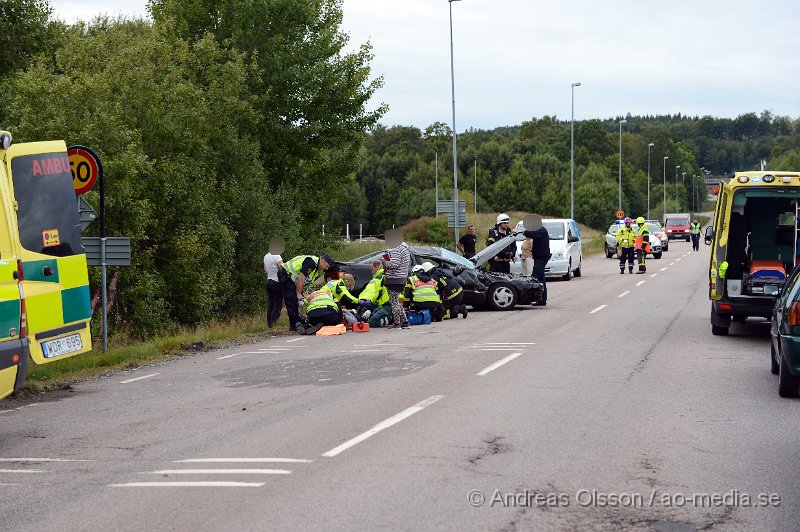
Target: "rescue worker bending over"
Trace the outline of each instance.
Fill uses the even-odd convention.
[[[636,221],[638,225],[638,229],[635,236],[635,245],[638,257],[638,270],[636,274],[646,274],[646,256],[650,251],[650,232],[644,218],[644,217],[639,216]]]
[[[342,323],[341,311],[339,306],[334,299],[333,294],[329,290],[322,288],[306,296],[304,300],[306,305],[307,325],[301,322],[297,324],[296,329],[299,335],[310,335],[315,334],[322,326],[337,325]]]
[[[467,317],[467,309],[463,302],[463,288],[460,282],[450,273],[441,267],[435,268],[433,264],[429,262],[424,262],[422,266],[425,272],[429,274],[437,283],[437,290],[442,301],[444,318],[449,319],[457,318],[460,314],[465,320]]]
[[[291,330],[296,330],[297,324],[302,321],[299,311],[299,302],[303,300],[302,292],[305,285],[324,280],[324,274],[334,262],[330,255],[326,254],[319,258],[311,255],[299,255],[284,263],[277,273],[288,316]]]
[[[490,270],[496,272],[510,274],[510,265],[513,260],[516,253],[516,242],[512,241],[507,247],[502,250],[494,257],[490,261]],[[489,230],[489,234],[487,240],[487,247],[513,233],[509,227],[510,218],[507,214],[503,213],[496,218],[497,223],[495,227]]]
[[[373,277],[367,284],[359,295],[359,313],[364,319],[368,319],[369,327],[379,327],[388,325],[393,322],[392,311],[388,291],[385,285],[385,278],[381,260],[372,260],[371,267]]]
[[[342,273],[340,279],[334,279],[325,284],[321,289],[330,291],[335,301],[340,307],[345,306],[353,308],[357,308],[359,303],[359,299],[353,296],[350,292],[355,286],[355,282],[353,276],[348,273]]]
[[[634,260],[634,251],[636,235],[635,230],[631,227],[632,221],[631,217],[626,217],[624,221],[624,226],[619,227],[616,233],[617,246],[617,250],[619,261],[620,274],[624,274],[624,269],[626,260],[628,265],[629,274],[633,274]]]
[[[442,308],[441,299],[436,289],[437,283],[431,276],[426,273],[421,265],[415,265],[412,270],[412,274],[408,279],[404,292],[404,298],[411,310],[430,310],[432,320],[437,322],[442,320]]]

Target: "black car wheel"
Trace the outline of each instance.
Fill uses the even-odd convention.
[[[572,272],[571,259],[569,260],[567,272],[562,276],[562,279],[566,281],[570,281],[572,278]]]
[[[777,358],[777,354],[774,345],[771,340],[770,352],[771,368],[771,373],[775,375],[779,375],[779,364]]]
[[[779,385],[778,392],[781,397],[797,397],[800,386],[800,377],[792,375],[786,367],[786,363],[784,357],[780,355],[779,366]]]
[[[487,301],[491,309],[503,311],[513,309],[517,303],[518,297],[516,289],[509,284],[500,282],[492,285],[489,289],[487,296]]]
[[[582,264],[582,258],[579,258],[579,264],[577,268],[575,270],[573,274],[575,278],[583,276],[582,275],[582,268],[581,270]]]
[[[716,336],[727,336],[729,331],[729,328],[715,325],[712,324],[712,334]]]
[[[614,254],[614,252],[610,251],[608,247],[608,243],[604,244],[604,249],[606,257],[607,258],[612,258]]]

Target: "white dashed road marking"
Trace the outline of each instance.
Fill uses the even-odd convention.
[[[477,373],[477,376],[484,376],[489,373],[520,356],[521,356],[522,352],[516,352],[518,353],[513,353],[506,357],[498,361],[484,369],[481,372]]]
[[[662,272],[667,270],[668,268],[669,267],[665,267],[661,268],[661,270]]]
[[[602,305],[590,311],[590,314],[594,314],[594,313],[598,312],[607,307],[607,305]]]
[[[203,458],[193,459],[175,460],[174,463],[310,463],[314,460],[303,459],[283,458],[274,458],[267,457],[263,458]]]
[[[626,291],[617,296],[619,298],[621,298],[625,296],[630,293],[630,291]]]
[[[637,286],[637,287],[642,285],[646,283],[647,282],[643,280],[643,281],[638,282],[635,286]]]
[[[304,339],[307,338],[302,336],[300,337],[285,341],[288,343],[299,341]]]
[[[36,463],[45,462],[93,462],[96,460],[74,459],[68,459],[46,458],[0,458],[0,462],[32,462]]]
[[[138,482],[119,484],[111,484],[110,487],[262,487],[264,483],[227,482],[221,481],[201,481],[199,482]]]
[[[653,278],[657,276],[658,274],[659,273],[654,273],[649,277]]]
[[[445,396],[435,395],[379,423],[367,431],[352,439],[326,452],[321,456],[329,457],[333,457],[376,434],[394,425],[440,400]]]
[[[278,469],[175,469],[173,470],[161,470],[144,473],[142,474],[161,474],[168,475],[191,474],[259,474],[282,475],[287,475],[292,472],[288,470]]]
[[[120,384],[125,384],[141,380],[150,378],[158,375],[161,373],[153,373],[155,374],[151,374],[123,381],[120,382]]]

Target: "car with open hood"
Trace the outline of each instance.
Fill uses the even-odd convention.
[[[428,262],[448,271],[461,283],[463,288],[464,304],[477,308],[487,307],[493,310],[511,310],[517,305],[531,304],[540,300],[542,291],[540,283],[533,279],[513,274],[506,274],[487,271],[479,268],[510,243],[524,239],[521,234],[508,236],[496,242],[469,259],[443,248],[434,246],[409,246],[411,257],[409,274],[413,266]],[[379,251],[355,259],[351,261],[336,262],[325,275],[330,278],[337,278],[343,272],[353,274],[355,281],[354,295],[360,292],[372,277],[370,266],[372,261],[381,257],[384,251]]]
[[[547,229],[549,236],[549,248],[551,256],[545,267],[545,277],[550,278],[560,278],[568,281],[575,277],[582,277],[582,243],[580,230],[576,221],[571,219],[544,219],[541,224]],[[520,258],[522,242],[518,240],[517,247],[517,254],[511,265],[511,273],[521,273],[521,262]],[[520,231],[524,230],[524,224],[521,220],[517,225],[516,229]]]

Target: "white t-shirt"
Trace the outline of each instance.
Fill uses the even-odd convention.
[[[274,255],[268,252],[264,257],[264,269],[267,276],[270,280],[278,281],[279,262],[283,261],[280,255]]]

